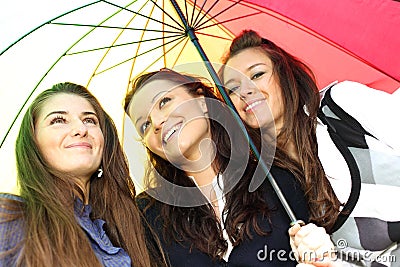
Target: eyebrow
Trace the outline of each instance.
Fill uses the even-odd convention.
[[[160,94],[164,93],[168,93],[170,91],[161,91],[159,92],[152,98],[151,103],[154,103],[156,99]],[[138,122],[138,121],[142,119],[144,117],[140,116],[135,122],[135,126]]]
[[[167,93],[170,91],[161,91],[159,92],[152,98],[151,103],[154,103],[156,98],[161,94],[163,93]]]
[[[135,126],[138,122],[138,121],[142,119],[142,116],[140,116],[135,122]]]
[[[264,63],[257,63],[253,65],[252,65],[245,70],[248,71],[260,65],[267,65]],[[234,80],[233,78],[231,79],[230,79],[226,82],[224,83],[227,84],[228,84]]]
[[[49,113],[45,116],[44,120],[45,119],[52,115],[57,114],[61,114],[65,115],[69,113],[66,111],[53,111]],[[93,115],[97,117],[97,114],[95,112],[89,111],[85,111],[81,113],[84,115]]]
[[[64,115],[68,113],[65,111],[53,111],[49,113],[43,118],[45,119],[54,114],[64,114]]]

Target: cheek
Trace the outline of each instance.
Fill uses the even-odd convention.
[[[273,95],[272,91],[271,93],[271,88],[267,86],[267,85],[265,82],[264,84],[258,85],[257,84],[257,88],[259,88],[259,92],[263,95],[264,98],[268,100],[270,98],[271,94]]]
[[[143,138],[143,142],[145,146],[146,147],[152,152],[158,155],[160,155],[159,151],[160,147],[160,143],[157,139],[155,135],[148,134]]]
[[[104,137],[101,131],[100,132],[100,133],[98,137],[98,143],[99,151],[98,151],[100,159],[100,161],[103,154],[104,147],[105,145],[104,146],[105,142]]]
[[[235,108],[239,109],[241,106],[245,105],[245,102],[242,100],[241,99],[237,94],[232,94],[229,96],[232,102],[235,107]]]
[[[39,149],[39,150],[46,160],[54,158],[54,154],[56,153],[56,149],[60,146],[61,141],[57,138],[57,135],[44,135],[40,134],[36,136],[36,143]]]
[[[105,139],[104,141],[104,136],[101,130],[100,129],[94,134],[96,135],[94,135],[98,143],[98,144],[101,149],[101,151],[104,147]]]
[[[275,112],[282,112],[283,110],[283,99],[280,91],[276,89],[271,93],[270,99],[271,97],[270,104],[271,105],[273,105]]]
[[[62,170],[64,169],[65,165],[69,165],[63,159],[63,153],[60,149],[61,144],[60,143],[61,141],[57,139],[53,138],[43,138],[41,139],[37,139],[37,145],[42,156],[45,161],[53,168],[58,170]]]

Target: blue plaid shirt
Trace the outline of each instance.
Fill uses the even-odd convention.
[[[81,200],[77,198],[74,209],[77,222],[86,233],[95,254],[100,262],[107,267],[112,267],[131,266],[131,260],[129,256],[122,248],[114,247],[103,229],[104,221],[99,219],[92,221],[89,216],[91,212],[91,205],[84,205]],[[23,247],[17,245],[24,237],[23,228],[23,219],[8,222],[0,223],[0,255],[5,252],[14,249],[12,252],[5,257],[0,257],[0,266],[15,266],[17,258]],[[23,201],[21,197],[9,194],[0,193],[0,197]],[[0,213],[9,212],[4,209],[4,207],[0,206]]]

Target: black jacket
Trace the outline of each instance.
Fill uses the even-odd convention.
[[[175,242],[167,242],[163,240],[162,229],[160,220],[154,220],[159,214],[160,203],[153,205],[145,211],[144,215],[159,237],[166,253],[172,266],[178,267],[183,266],[193,267],[224,266],[295,266],[296,262],[290,248],[288,232],[290,221],[283,207],[280,203],[267,178],[261,186],[265,188],[265,197],[271,210],[270,223],[265,219],[259,222],[264,230],[270,230],[271,234],[264,236],[257,235],[253,229],[251,229],[253,239],[246,239],[232,250],[227,262],[223,261],[213,262],[211,257],[195,248],[190,251],[190,244],[182,244]],[[297,217],[307,222],[309,218],[307,204],[303,191],[293,175],[289,172],[283,169],[273,166],[271,172],[281,189],[286,199]],[[146,206],[149,200],[143,197],[144,192],[136,199],[141,210]]]

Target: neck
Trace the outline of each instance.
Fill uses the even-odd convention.
[[[184,155],[184,159],[180,167],[185,171],[187,175],[195,177],[197,183],[200,185],[211,182],[216,174],[212,167],[212,163],[216,156],[216,150],[215,146],[211,140],[212,139],[206,139],[201,142],[197,147],[195,151],[191,151],[190,155]]]
[[[192,176],[203,195],[212,203],[217,204],[217,197],[215,192],[213,188],[212,182],[215,177],[218,174],[210,167],[200,172],[191,173],[187,173],[188,176]]]
[[[276,144],[277,140],[277,132],[275,127],[271,127],[269,128],[262,128],[261,131],[261,137],[263,142],[267,142],[267,144],[272,144],[272,143]]]
[[[295,145],[295,142],[291,139],[284,145],[284,149],[291,158],[297,162],[301,162],[299,160],[299,154],[297,149]]]
[[[292,136],[287,140],[286,139],[285,143],[281,142],[276,138],[280,132],[283,124],[279,122],[277,122],[276,127],[276,134],[271,136],[274,136],[277,146],[278,147],[282,148],[287,154],[291,158],[297,162],[300,162],[299,157],[299,153],[295,144],[294,137],[294,135],[290,135]],[[271,137],[268,137],[270,138],[270,139],[266,139],[271,141]],[[263,134],[263,138],[267,138],[264,136]]]
[[[81,192],[76,192],[74,193],[78,196],[82,196],[82,201],[85,205],[89,204],[89,200],[90,184],[90,178],[88,179],[77,179],[75,183],[78,188],[79,188]],[[75,189],[74,189],[75,191],[77,190]]]
[[[194,177],[194,179],[199,187],[204,186],[210,184],[214,178],[217,174],[213,169],[211,166],[199,172],[186,172],[187,175],[190,176]]]

